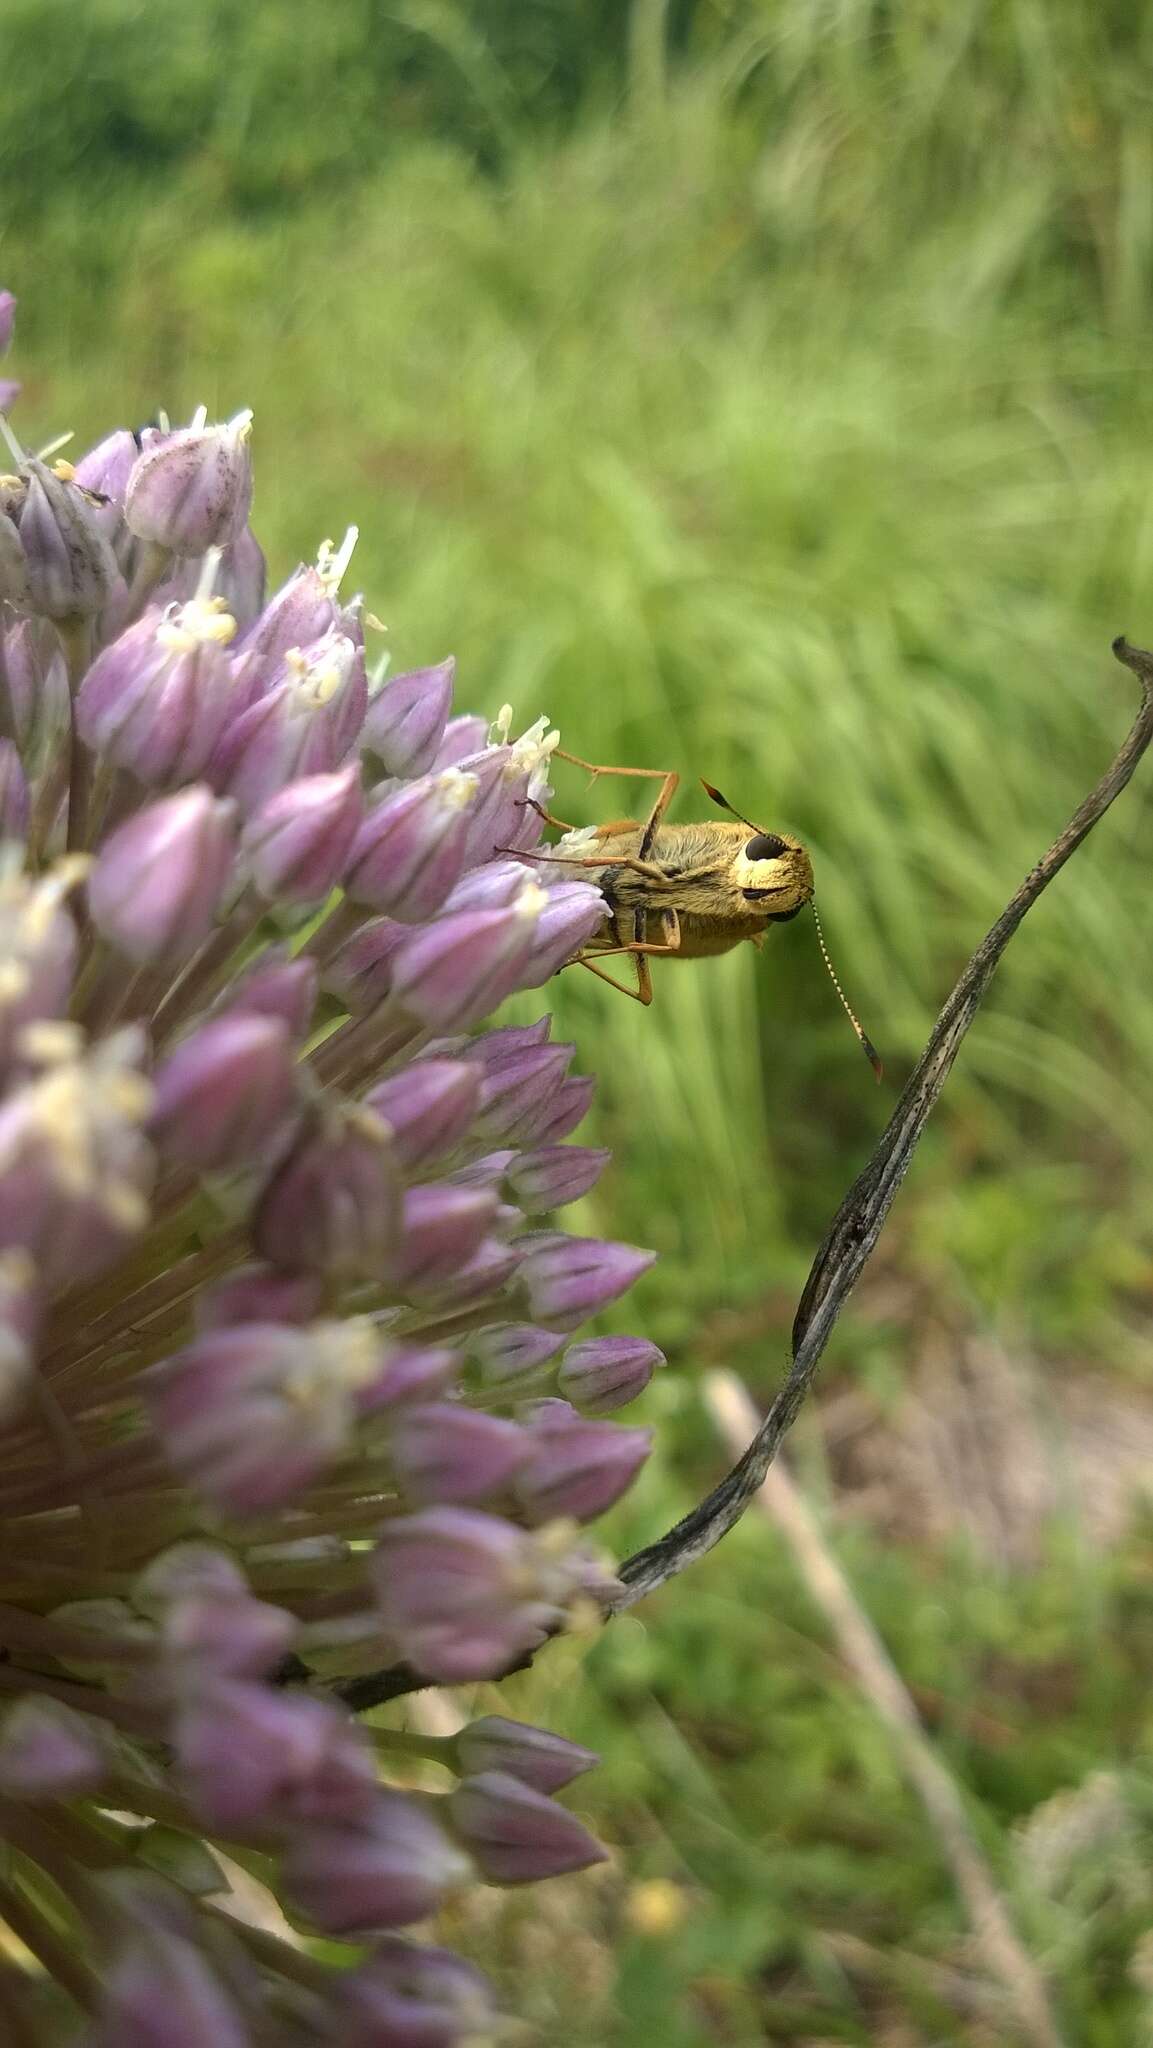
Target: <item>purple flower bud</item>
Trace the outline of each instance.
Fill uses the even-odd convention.
[[[72,481],[71,473],[60,474],[33,457],[26,462],[22,474],[23,492],[12,513],[23,557],[29,609],[57,621],[90,617],[101,611],[116,582],[116,563],[88,495]]]
[[[18,302],[14,294],[5,289],[0,291],[0,354],[6,353],[11,343],[13,333],[15,309]]]
[[[284,948],[268,947],[258,957],[252,966],[236,977],[218,1001],[215,1013],[219,1015],[245,1014],[280,1019],[294,1040],[303,1040],[310,1028],[315,1004],[318,976],[315,962],[305,953],[291,958]]]
[[[583,1198],[598,1181],[611,1156],[607,1149],[562,1145],[545,1147],[521,1155],[509,1169],[508,1182],[518,1201],[530,1215],[550,1211]]]
[[[63,1016],[69,1001],[76,956],[76,930],[64,900],[78,878],[78,864],[66,861],[37,880],[13,870],[0,873],[0,955],[5,967],[0,983],[0,1076],[7,1076],[18,1054],[21,1037],[30,1024]]]
[[[468,1262],[483,1241],[497,1206],[492,1191],[443,1183],[409,1188],[403,1199],[403,1235],[394,1266],[394,1278],[402,1292],[424,1293],[435,1290]]]
[[[420,923],[439,910],[462,871],[468,827],[468,812],[475,790],[474,779],[451,768],[413,782],[377,803],[362,823],[352,849],[344,884],[350,899],[409,923]]]
[[[374,1552],[373,1571],[383,1629],[415,1667],[433,1679],[452,1684],[495,1676],[528,1651],[535,1649],[560,1622],[577,1581],[573,1565],[543,1540],[497,1517],[470,1508],[436,1507],[386,1523]]]
[[[460,1359],[453,1349],[400,1344],[386,1359],[378,1376],[361,1394],[358,1401],[359,1413],[364,1414],[412,1403],[421,1404],[435,1402],[453,1386],[459,1377]]]
[[[8,1709],[0,1723],[0,1795],[20,1801],[67,1800],[93,1790],[106,1774],[109,1759],[99,1722],[47,1697],[30,1692]]]
[[[150,1129],[164,1158],[203,1171],[223,1170],[258,1160],[272,1135],[282,1127],[296,1096],[296,1063],[288,1031],[278,1019],[243,1013],[206,1022],[183,1041],[160,1065],[155,1074],[156,1097]]]
[[[655,1370],[667,1361],[656,1345],[638,1337],[612,1336],[582,1341],[568,1348],[558,1372],[558,1390],[582,1415],[606,1415],[636,1399],[646,1388]]]
[[[484,1032],[464,1042],[468,1057],[482,1066],[486,1071],[514,1056],[518,1056],[530,1047],[539,1046],[550,1040],[553,1018],[547,1013],[530,1026],[510,1026]],[[570,1056],[576,1047],[570,1047]]]
[[[390,679],[371,702],[363,733],[362,745],[381,762],[387,776],[409,778],[425,775],[432,767],[444,738],[452,696],[456,660],[450,657],[439,665],[402,674]]]
[[[334,630],[305,648],[290,650],[281,668],[278,680],[235,718],[217,744],[207,774],[218,792],[232,796],[247,816],[296,778],[334,771],[352,749],[362,721],[367,690],[362,649],[349,637]]]
[[[478,1020],[517,986],[519,974],[531,948],[536,921],[543,903],[545,893],[529,880],[514,905],[507,909],[460,913],[442,917],[417,932],[397,954],[393,967],[393,993],[408,1011],[424,1023],[440,1030],[458,1029]]]
[[[528,1783],[503,1771],[491,1770],[464,1780],[448,1798],[453,1824],[487,1882],[506,1885],[524,1883],[576,1870],[607,1860],[607,1852],[576,1817]]]
[[[543,1370],[562,1348],[565,1341],[563,1335],[528,1324],[496,1324],[476,1332],[471,1342],[479,1364],[482,1383],[487,1389],[519,1396],[549,1383],[553,1375]]]
[[[254,1598],[244,1589],[223,1594],[206,1588],[172,1599],[163,1618],[162,1643],[172,1698],[180,1703],[210,1680],[259,1678],[277,1666],[299,1634],[299,1624],[287,1610]]]
[[[572,1059],[574,1047],[566,1043],[530,1045],[522,1051],[486,1065],[477,1128],[484,1137],[503,1144],[515,1144],[524,1131],[532,1132],[540,1112],[551,1103]]]
[[[409,1172],[451,1152],[471,1127],[480,1098],[480,1076],[474,1062],[431,1059],[413,1063],[403,1072],[381,1082],[365,1098],[367,1106],[390,1127],[395,1157]]]
[[[347,1936],[400,1926],[424,1919],[437,1910],[446,1892],[469,1876],[468,1862],[415,1801],[397,1792],[381,1790],[367,1818],[351,1826],[314,1825],[292,1838],[281,1866],[285,1888],[300,1910],[325,1933]]]
[[[22,381],[0,377],[0,412],[6,416],[10,414],[23,389]]]
[[[203,2048],[209,2041],[213,2048],[251,2048],[252,2034],[199,1944],[157,1921],[134,1918],[104,1977],[101,2009],[84,2048],[171,2048]]]
[[[217,574],[215,587],[242,631],[251,626],[258,616],[264,601],[266,570],[264,553],[250,528],[245,524],[223,552]]]
[[[454,1740],[461,1773],[468,1778],[487,1771],[501,1771],[545,1795],[557,1792],[600,1762],[596,1753],[547,1731],[499,1716],[486,1716],[467,1725]]]
[[[535,1526],[564,1517],[587,1523],[606,1511],[626,1490],[651,1451],[653,1432],[649,1429],[627,1429],[611,1423],[581,1419],[566,1401],[546,1400],[539,1403],[529,1422],[534,1448],[530,1460],[517,1476],[515,1493],[529,1519]]]
[[[66,668],[57,631],[45,620],[19,617],[4,632],[2,663],[12,721],[11,731],[28,771],[33,773],[52,754],[71,721],[71,703]]]
[[[98,655],[84,677],[76,701],[76,727],[85,744],[128,770],[147,787],[155,788],[196,779],[203,774],[229,718],[233,715],[232,674],[225,648],[235,632],[235,621],[218,598],[195,597],[182,605],[150,609]]]
[[[391,990],[394,960],[399,950],[412,936],[411,927],[388,918],[368,920],[344,942],[324,965],[321,978],[322,987],[344,1004],[353,1015],[364,1015],[373,1010]]]
[[[133,534],[182,555],[201,555],[207,548],[230,544],[245,523],[251,502],[252,472],[250,447],[251,412],[242,412],[226,425],[196,425],[164,435],[142,453],[129,476],[125,496],[125,517]]]
[[[517,1156],[515,1149],[503,1148],[486,1154],[455,1169],[449,1176],[455,1185],[486,1187],[496,1191],[500,1188],[511,1165]]]
[[[555,1143],[568,1136],[583,1120],[589,1109],[596,1087],[595,1076],[576,1075],[567,1077],[556,1089],[551,1101],[537,1120],[531,1134],[531,1140],[537,1146]]]
[[[626,1292],[654,1262],[656,1253],[617,1243],[568,1236],[530,1252],[521,1266],[518,1278],[526,1293],[531,1317],[559,1329],[570,1331]]]
[[[540,987],[573,958],[604,922],[606,911],[605,898],[599,889],[582,882],[568,882],[548,888],[548,900],[539,922],[534,950],[525,972],[524,987]]]
[[[257,656],[270,672],[280,665],[289,651],[311,645],[343,622],[341,612],[334,599],[328,581],[314,568],[301,565],[294,574],[272,597],[245,636],[242,644],[245,657]]]
[[[14,743],[10,740],[0,739],[0,841],[23,843],[27,836],[30,811],[29,789],[20,755]]]
[[[467,714],[448,721],[432,767],[438,769],[458,764],[484,747],[487,735],[487,722],[479,716]]]
[[[198,1295],[195,1310],[198,1329],[205,1332],[248,1322],[302,1324],[310,1322],[319,1314],[324,1296],[321,1276],[307,1273],[288,1274],[260,1265],[245,1266]]]
[[[496,2015],[490,1989],[481,1974],[463,1958],[443,1948],[418,1947],[396,1936],[383,1937],[365,1962],[353,1970],[340,1972],[334,1988],[331,2032],[324,2037],[336,2048],[463,2048],[496,2035]]]
[[[371,1382],[379,1367],[378,1341],[364,1324],[331,1322],[303,1328],[244,1322],[198,1336],[185,1350],[150,1371],[148,1389],[152,1419],[172,1466],[200,1493],[228,1512],[250,1513],[294,1499],[347,1445],[356,1419],[356,1392]]]
[[[252,1225],[253,1244],[260,1255],[284,1270],[318,1272],[336,1281],[379,1280],[390,1267],[401,1236],[401,1193],[386,1126],[362,1105],[328,1105],[304,1130],[285,1160],[274,1171],[259,1200]]]
[[[357,1725],[333,1703],[260,1684],[222,1678],[196,1694],[178,1716],[173,1738],[185,1790],[199,1817],[209,1828],[242,1833],[316,1821],[341,1825],[370,1819],[379,1794],[372,1752]]]
[[[86,889],[93,921],[104,936],[138,965],[185,962],[209,933],[231,877],[235,843],[232,805],[216,801],[207,786],[195,785],[138,811],[117,829],[100,849]]]
[[[23,1247],[36,1262],[45,1291],[71,1287],[106,1267],[146,1225],[155,1158],[140,1129],[151,1103],[151,1091],[137,1068],[142,1049],[138,1034],[123,1033],[78,1056],[61,1049],[45,1070],[0,1101],[0,1250]]]
[[[257,887],[267,899],[284,903],[315,903],[325,899],[341,877],[364,813],[358,766],[352,765],[333,773],[304,777],[292,782],[268,799],[249,821],[242,834],[241,851]]]
[[[520,1260],[519,1251],[490,1235],[484,1239],[472,1257],[439,1282],[407,1282],[406,1291],[409,1299],[419,1306],[443,1311],[459,1310],[499,1294],[516,1270]]]
[[[529,1437],[517,1424],[479,1413],[459,1404],[437,1403],[401,1408],[390,1430],[389,1444],[396,1476],[406,1497],[420,1505],[478,1502],[498,1494],[530,1454]]]

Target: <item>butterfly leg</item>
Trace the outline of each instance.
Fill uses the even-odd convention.
[[[664,942],[659,945],[635,938],[621,945],[596,950],[595,958],[627,955],[635,962],[636,987],[632,988],[605,972],[588,953],[581,953],[573,964],[582,965],[612,987],[647,1006],[651,1003],[653,993],[649,957],[674,954],[680,950],[681,938],[679,918],[675,909],[669,908],[660,912]],[[644,928],[643,913],[633,913],[633,931]],[[618,912],[616,922],[619,930],[621,916]]]
[[[638,851],[641,859],[650,851],[657,829],[679,784],[680,777],[678,771],[662,771],[657,769],[625,767],[594,764],[558,748],[555,758],[563,759],[586,770],[594,779],[604,774],[660,780],[661,786],[643,829]]]

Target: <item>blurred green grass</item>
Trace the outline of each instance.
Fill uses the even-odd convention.
[[[257,407],[258,525],[277,575],[357,519],[358,573],[400,668],[456,651],[462,705],[549,714],[578,754],[682,770],[682,818],[704,773],[758,821],[805,837],[836,967],[890,1069],[879,1096],[830,991],[806,919],[727,960],[660,971],[650,1014],[569,972],[547,996],[602,1082],[588,1137],[613,1143],[619,1165],[577,1221],[663,1252],[631,1306],[678,1368],[649,1398],[663,1448],[614,1532],[622,1551],[673,1520],[721,1468],[695,1402],[693,1370],[722,1356],[767,1397],[808,1258],[964,958],[1112,752],[1133,704],[1109,639],[1153,637],[1148,330],[1153,234],[1147,16],[1121,7],[774,4],[668,8],[633,6],[627,34],[546,122],[495,27],[465,7],[422,12],[427,47],[456,51],[454,121],[401,94],[399,128],[358,84],[341,141],[331,115],[365,18],[337,7],[329,50],[298,46],[325,85],[298,103],[277,88],[304,17],[279,4],[170,157],[88,155],[22,214],[10,184],[0,257],[21,304],[19,429],[31,443],[71,423],[82,446],[116,420]],[[692,1907],[666,1939],[629,1928],[626,1894],[565,1889],[554,1930],[513,1913],[473,1932],[544,2040],[965,2042],[1004,2041],[1003,2022],[961,2011],[929,1966],[961,1967],[960,1921],[939,1858],[872,1722],[841,1674],[774,1538],[754,1526],[594,1649],[578,1684],[570,1645],[514,1688],[518,1707],[604,1749],[608,1765],[589,1793],[632,1878],[673,1877]],[[1091,1372],[1148,1399],[1153,1215],[1150,795],[1140,779],[1025,924],[974,1030],[890,1227],[880,1280],[836,1338],[825,1379],[896,1420],[927,1346],[976,1330],[1066,1383]],[[1135,1843],[1149,1830],[1150,1531],[1095,1553],[1070,1498],[1025,1568],[996,1570],[966,1536],[922,1546],[887,1538],[885,1516],[840,1527],[839,1550],[970,1796],[985,1840],[1059,1986],[1072,2040],[1123,2048],[1153,2021],[1134,1953],[1150,1896],[1109,1837],[1051,1894],[1023,1885],[1013,1832],[1042,1804],[1110,1769]],[[92,44],[119,78],[135,31],[113,5],[84,24]],[[835,1514],[838,1478],[814,1424],[801,1431],[805,1476]],[[566,817],[624,804],[566,770],[555,801]],[[25,48],[18,171],[45,105]],[[152,54],[190,87],[188,36]],[[152,103],[135,88],[120,119],[136,135]],[[261,161],[259,105],[278,138]],[[67,39],[70,9],[40,15]]]

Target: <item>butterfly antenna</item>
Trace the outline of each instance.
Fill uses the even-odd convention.
[[[702,786],[711,800],[755,833],[759,833],[763,830],[738,811],[731,804],[717,788],[701,777]]]
[[[882,1082],[884,1075],[883,1064],[874,1046],[858,1020],[846,997],[829,955],[815,901],[811,901],[811,906],[817,931],[819,945],[826,968],[841,1003],[869,1061],[878,1083]]]

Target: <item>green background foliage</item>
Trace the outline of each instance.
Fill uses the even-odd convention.
[[[1111,753],[1131,711],[1132,685],[1107,654],[1114,632],[1153,637],[1149,342],[1153,175],[1148,11],[1072,0],[697,0],[407,0],[0,4],[5,60],[0,186],[3,279],[21,295],[16,425],[31,444],[73,424],[81,446],[115,421],[257,407],[258,525],[277,575],[357,518],[358,570],[400,668],[456,651],[463,705],[549,714],[581,755],[680,771],[719,783],[750,816],[805,837],[837,969],[890,1068],[879,1096],[834,1001],[806,918],[738,957],[663,971],[648,1015],[574,971],[551,990],[561,1030],[604,1077],[588,1136],[614,1144],[617,1168],[574,1220],[662,1251],[624,1319],[666,1344],[674,1369],[648,1399],[662,1450],[613,1533],[620,1548],[649,1539],[708,1485],[723,1463],[697,1402],[697,1374],[720,1361],[768,1398],[807,1261],[963,959]],[[1119,1447],[1149,1442],[1152,1205],[1150,793],[1140,781],[1026,922],[972,1035],[795,1450],[840,1555],[948,1758],[1078,2041],[1120,2048],[1153,2026],[1148,1910],[1150,1527],[1122,1501],[1102,1536],[1097,1508],[1126,1459],[1069,1417],[1107,1407]],[[979,1997],[949,1876],[885,1740],[841,1669],[777,1539],[761,1522],[586,1653],[570,1644],[516,1688],[516,1704],[606,1751],[589,1793],[624,1875],[464,1929],[545,2041],[1002,2043],[1012,2028]],[[952,1495],[917,1451],[935,1415],[949,1440],[984,1430],[996,1453]],[[667,1934],[642,1930],[628,1903],[648,1878],[671,1878],[688,1916]],[[619,813],[631,799],[563,772],[555,802],[566,818]],[[1110,1826],[1077,1825],[1104,1783],[1115,1800]],[[1037,1467],[1045,1479],[1012,1514],[1003,1501]],[[1002,1365],[973,1378],[974,1345]]]

